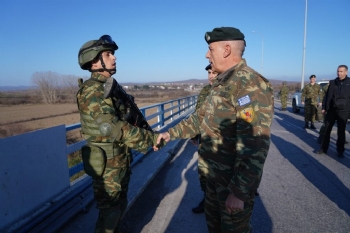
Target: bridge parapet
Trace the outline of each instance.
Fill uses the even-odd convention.
[[[75,124],[69,126],[61,125],[11,137],[0,139],[0,155],[1,159],[0,168],[0,179],[1,183],[0,190],[0,204],[1,202],[0,214],[2,221],[0,221],[0,232],[41,232],[47,226],[52,223],[47,220],[57,212],[78,196],[81,195],[76,201],[80,205],[93,200],[93,196],[91,192],[91,179],[86,176],[81,180],[70,182],[70,177],[83,170],[83,165],[80,163],[68,169],[67,155],[80,150],[82,146],[87,143],[83,140],[70,145],[66,145],[66,132],[75,129],[80,128],[80,124]],[[149,122],[156,122],[150,125],[154,129],[162,130],[178,122],[194,110],[194,106],[197,100],[197,95],[195,95],[148,106],[140,109]],[[143,154],[133,151],[134,162],[130,165],[133,166],[143,159]],[[157,108],[156,112],[151,114],[147,114],[151,108]],[[89,196],[84,202],[80,202],[84,195]],[[149,152],[153,149],[149,148]]]

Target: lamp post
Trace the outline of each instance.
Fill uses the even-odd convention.
[[[307,2],[308,4],[307,0],[305,0],[305,11],[304,28],[304,38],[303,51],[302,66],[302,70],[301,85],[301,89],[303,89],[304,85],[304,74],[305,60],[306,44],[306,37],[307,21]]]
[[[261,66],[261,74],[263,75],[264,58],[264,35],[261,33],[256,31],[252,31],[252,33],[257,33],[261,35],[262,37],[262,51]]]

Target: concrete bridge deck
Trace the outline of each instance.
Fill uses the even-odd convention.
[[[272,129],[271,144],[270,150],[265,164],[263,177],[259,190],[260,195],[255,200],[255,207],[252,219],[253,232],[262,233],[274,232],[278,233],[295,232],[317,233],[322,232],[350,232],[350,144],[346,145],[345,159],[338,158],[335,148],[336,126],[332,132],[332,140],[328,155],[318,155],[314,153],[319,147],[316,141],[318,134],[318,130],[303,130],[303,114],[292,114],[290,107],[288,112],[281,112],[277,102]],[[196,147],[186,140],[178,143],[178,152],[169,157],[157,174],[133,203],[123,219],[122,232],[126,233],[167,232],[203,233],[207,232],[204,214],[193,214],[190,209],[202,199],[197,173],[197,160]],[[93,232],[97,212],[92,203],[88,212],[80,214],[61,229],[61,233]],[[316,123],[317,128],[320,129],[321,123]],[[347,140],[350,141],[350,137],[347,132]]]

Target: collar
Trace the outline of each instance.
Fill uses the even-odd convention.
[[[217,76],[212,85],[215,86],[217,86],[221,84],[223,85],[224,84],[230,79],[235,70],[239,70],[246,66],[247,66],[245,59],[242,59],[239,63],[230,68]]]
[[[97,72],[92,72],[91,75],[90,79],[91,78],[93,80],[103,83],[105,83],[109,77],[107,77]]]

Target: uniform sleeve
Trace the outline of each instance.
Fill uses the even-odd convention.
[[[181,138],[182,139],[190,138],[194,137],[199,134],[200,134],[200,123],[202,118],[200,112],[200,111],[203,107],[203,104],[199,109],[192,114],[191,114],[189,118],[183,120],[175,126],[174,127],[169,129],[168,131],[172,140]]]
[[[99,127],[103,122],[111,125],[111,134],[107,136],[94,136],[93,141],[100,142],[111,142],[115,141],[124,143],[128,147],[139,151],[143,153],[147,152],[148,148],[155,143],[155,137],[153,132],[133,126],[127,122],[118,118],[115,113],[115,111],[111,98],[105,99],[103,95],[100,91],[91,91],[86,95],[81,95],[85,97],[84,98],[83,104],[80,107],[85,113],[90,115],[94,119]]]
[[[130,148],[134,149],[143,153],[146,153],[149,147],[155,145],[156,145],[156,141],[157,137],[153,132],[134,126],[124,121],[122,128],[121,126],[122,136],[121,141]]]
[[[319,101],[317,102],[322,103],[323,97],[324,97],[324,93],[321,86],[319,85],[318,93],[319,99]]]
[[[236,138],[237,136],[236,147],[236,160],[234,166],[233,176],[228,186],[228,188],[235,196],[244,201],[249,200],[259,186],[262,175],[263,168],[270,144],[270,129],[273,112],[273,101],[272,88],[261,83],[261,88],[258,88],[258,85],[249,85],[238,94],[237,99],[237,112],[236,117],[237,121]]]

